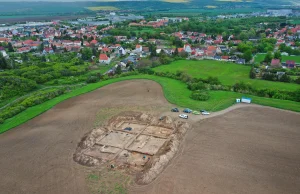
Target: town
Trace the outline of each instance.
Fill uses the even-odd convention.
[[[7,59],[11,56],[14,60],[11,64],[17,63],[22,64],[22,55],[29,54],[37,56],[59,53],[71,52],[75,52],[84,59],[95,64],[104,65],[115,64],[108,72],[113,73],[116,69],[117,65],[121,65],[123,71],[127,71],[129,67],[129,63],[137,66],[143,63],[148,58],[164,55],[166,60],[156,61],[159,63],[164,63],[175,56],[188,59],[198,60],[207,59],[212,60],[233,62],[239,64],[251,64],[255,65],[255,70],[258,77],[268,77],[262,75],[259,68],[275,68],[279,69],[276,73],[281,76],[286,72],[279,71],[282,68],[293,69],[300,65],[300,25],[295,25],[286,23],[280,24],[280,28],[267,22],[261,22],[250,27],[249,31],[234,29],[232,35],[227,32],[218,33],[216,29],[212,29],[216,32],[208,33],[204,33],[200,31],[196,31],[184,30],[176,31],[171,27],[180,24],[187,25],[193,22],[186,17],[168,18],[169,17],[158,18],[154,21],[143,19],[138,16],[132,16],[122,22],[116,23],[107,23],[103,25],[95,25],[62,21],[44,22],[34,22],[6,27],[2,27],[0,34],[0,50],[3,57]],[[267,18],[274,18],[273,15],[292,14],[288,9],[281,12],[276,12],[268,11],[269,14]],[[224,18],[220,16],[216,20],[225,20],[229,21],[233,17]],[[197,21],[199,23],[216,21],[210,18],[208,21]],[[119,17],[114,13],[110,13],[108,17]],[[119,29],[133,30],[128,32],[122,33]],[[261,19],[265,18],[266,14],[262,14]],[[7,65],[7,68],[14,68]],[[298,83],[300,79],[295,79]],[[292,74],[298,76],[298,73]],[[88,56],[84,55],[88,52]]]

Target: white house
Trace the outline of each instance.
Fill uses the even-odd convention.
[[[9,58],[9,57],[5,50],[1,51],[0,52],[1,52],[3,57],[5,58]]]
[[[99,59],[99,61],[100,63],[109,64],[111,60],[106,54],[100,54]]]
[[[125,49],[122,47],[120,47],[119,50],[119,54],[121,55],[125,55],[126,53]]]
[[[190,53],[192,52],[191,46],[189,44],[185,44],[184,47],[185,52]]]
[[[142,45],[137,44],[136,47],[135,51],[136,49],[136,52],[142,52]]]
[[[81,41],[75,41],[72,43],[76,46],[81,46]]]

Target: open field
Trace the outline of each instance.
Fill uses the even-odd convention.
[[[300,137],[300,130],[298,129],[300,124],[300,115],[266,108],[250,107],[237,109],[223,115],[197,122],[193,126],[193,130],[188,131],[182,150],[162,174],[153,182],[149,185],[145,186],[132,186],[129,193],[164,194],[200,194],[209,193],[222,194],[226,193],[235,194],[245,193],[248,194],[257,193],[266,194],[270,193],[275,194],[280,194],[284,193],[297,194],[300,188],[299,182],[300,180],[300,157],[298,148],[300,144],[298,140]]]
[[[253,106],[246,106],[216,117],[203,120],[204,116],[190,116],[195,119],[188,120],[194,129],[188,131],[182,149],[162,174],[152,183],[146,186],[130,185],[131,178],[121,172],[99,168],[86,168],[74,162],[72,156],[82,137],[93,129],[96,121],[100,120],[99,126],[104,124],[108,118],[121,112],[132,111],[150,112],[159,117],[163,111],[167,113],[172,106],[165,98],[161,86],[153,81],[143,80],[131,80],[117,83],[103,87],[94,91],[62,102],[43,114],[14,129],[0,135],[0,174],[2,178],[0,183],[1,193],[69,193],[80,194],[101,192],[108,193],[126,193],[126,187],[130,187],[130,193],[228,193],[295,193],[299,192],[300,162],[300,156],[298,152],[300,133],[298,129],[300,124],[299,113],[296,113],[269,108]],[[170,95],[170,89],[163,88],[166,95]],[[170,79],[162,79],[160,81],[166,84]],[[151,127],[147,133],[154,131]]]
[[[87,9],[93,11],[112,11],[119,10],[119,9],[113,6],[99,6],[95,7],[84,7]]]
[[[217,8],[217,6],[207,5],[208,6],[204,6],[209,9],[213,9]]]
[[[82,194],[89,193],[85,183],[88,169],[77,164],[73,161],[72,156],[75,151],[77,144],[86,133],[91,131],[98,116],[101,118],[114,115],[121,111],[132,110],[157,111],[168,110],[171,106],[166,100],[163,95],[162,89],[159,84],[145,80],[137,80],[135,81],[128,81],[104,87],[94,92],[73,98],[59,104],[52,109],[19,127],[0,135],[0,152],[1,156],[0,165],[0,176],[2,177],[0,185],[1,193],[42,193],[46,194],[51,193],[78,193]],[[147,92],[147,88],[150,88],[150,92]],[[100,115],[96,113],[100,112]],[[100,111],[105,110],[105,112]]]
[[[300,63],[300,56],[282,56],[282,62],[286,62],[288,60],[293,60],[297,63]],[[257,54],[255,57],[255,62],[259,63],[264,61],[264,59],[266,55],[267,54]]]
[[[191,76],[197,78],[208,78],[209,76],[218,77],[222,84],[227,85],[233,85],[239,81],[243,81],[250,84],[255,88],[260,88],[258,89],[267,88],[273,89],[288,90],[293,91],[300,88],[300,86],[296,84],[288,83],[275,82],[263,80],[255,79],[254,80],[249,78],[249,73],[251,66],[240,65],[232,63],[223,62],[211,60],[194,61],[190,60],[182,60],[180,61],[176,61],[168,65],[161,66],[154,68],[155,71],[160,72],[169,72],[176,73],[177,71],[181,71],[185,72]]]
[[[250,13],[254,11],[254,12],[265,11],[264,9],[253,7],[254,8],[250,8],[244,7],[246,8],[225,9],[220,8],[220,6],[218,7],[213,9],[211,8],[196,8],[198,9],[192,8],[188,8],[182,9],[178,8],[167,10],[151,12],[153,14],[157,14],[165,16],[177,16],[188,17],[203,15],[213,16],[221,14],[225,14],[225,13],[229,14],[242,13]]]
[[[291,22],[292,24],[296,24],[296,25],[300,24],[300,19],[296,20],[292,20]]]
[[[150,33],[161,32],[161,30],[159,29],[155,29],[152,27],[130,27],[130,31],[133,31],[137,33],[139,32],[142,33],[146,32]]]
[[[147,75],[139,75],[135,76],[124,77],[100,82],[99,83],[91,84],[75,90],[71,92],[45,102],[39,105],[35,106],[29,108],[17,115],[5,121],[4,124],[0,124],[0,134],[27,121],[46,111],[50,109],[57,104],[67,99],[92,91],[96,89],[116,82],[133,79],[147,79],[152,80],[158,82],[162,86],[164,93],[165,98],[171,103],[177,105],[181,107],[188,107],[195,110],[202,109],[206,109],[210,111],[218,111],[227,108],[235,103],[235,99],[245,95],[239,93],[222,91],[209,91],[211,98],[207,101],[197,101],[190,98],[192,92],[188,90],[186,84],[174,79]],[[284,109],[300,112],[300,103],[292,101],[284,100],[273,99],[247,95],[253,99],[253,103]]]

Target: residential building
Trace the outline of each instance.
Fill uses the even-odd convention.
[[[100,54],[99,57],[99,61],[100,63],[109,64],[111,60],[106,54]]]

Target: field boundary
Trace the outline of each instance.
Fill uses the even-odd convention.
[[[29,108],[17,115],[11,118],[6,120],[3,124],[0,124],[0,134],[5,132],[22,124],[30,120],[52,108],[59,103],[76,96],[94,91],[95,90],[113,83],[116,83],[122,81],[140,79],[149,80],[157,82],[162,88],[164,94],[163,94],[167,101],[178,106],[182,107],[189,104],[189,102],[183,103],[179,103],[177,100],[177,95],[175,98],[172,94],[166,95],[167,91],[167,85],[163,81],[170,81],[174,79],[168,78],[164,78],[156,76],[150,75],[136,75],[134,76],[130,76],[117,78],[104,81],[92,84],[87,85],[83,87],[76,89],[71,92],[57,97],[38,105]],[[297,112],[300,112],[300,103],[285,100],[281,100],[251,96],[249,97],[253,97],[253,103],[262,105],[267,106],[289,110]],[[234,102],[226,104],[213,109],[217,111],[223,110],[233,105]],[[237,96],[242,96],[242,94],[231,92],[232,95]],[[180,97],[190,100],[189,95]],[[283,105],[278,106],[278,102],[282,102]],[[190,108],[196,108],[196,104],[195,106]],[[230,98],[234,98],[231,95]],[[284,106],[288,104],[290,106]],[[179,82],[181,81],[175,80]],[[190,101],[191,102],[195,101]]]

